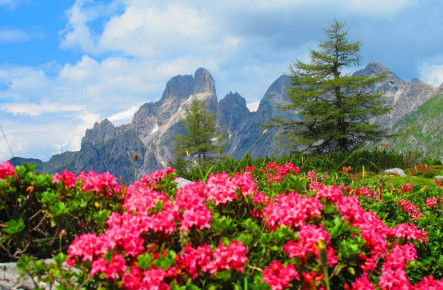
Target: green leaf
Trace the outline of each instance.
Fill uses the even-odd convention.
[[[44,193],[43,191],[41,202],[45,204],[51,205],[52,204],[57,200],[57,196],[55,192],[53,191],[45,191]]]
[[[65,203],[60,201],[59,201],[53,205],[49,206],[51,212],[50,214],[55,217],[58,216],[65,215],[69,213],[69,209],[67,208]]]
[[[214,276],[217,280],[218,279],[225,281],[228,281],[231,277],[231,271],[225,270],[227,271],[216,272]]]
[[[58,264],[56,265],[61,265],[66,261],[67,255],[61,252],[60,253],[54,256],[53,257],[54,261]]]
[[[143,270],[148,270],[151,265],[152,261],[150,254],[146,253],[147,254],[139,255],[137,258],[137,262],[135,263],[137,267]]]
[[[160,255],[160,258],[151,263],[156,266],[162,268],[162,270],[166,271],[169,267],[175,265],[176,263],[175,259],[176,257],[176,253],[172,250],[168,250],[170,249],[166,250],[166,257],[162,255]]]
[[[28,270],[29,267],[31,262],[33,261],[33,258],[29,256],[23,255],[22,255],[17,262],[17,266],[20,274]]]
[[[7,227],[3,230],[6,232],[10,234],[14,234],[22,231],[25,227],[22,217],[17,220],[11,220],[5,223]]]
[[[95,223],[100,224],[105,223],[109,216],[110,216],[111,212],[110,210],[104,209],[105,210],[101,210],[93,215],[94,221]]]

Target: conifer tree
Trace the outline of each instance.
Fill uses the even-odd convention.
[[[328,40],[319,43],[318,50],[310,50],[310,63],[305,63],[299,60],[291,63],[289,68],[291,83],[288,93],[290,104],[279,107],[284,110],[296,110],[300,115],[300,120],[285,120],[281,118],[274,118],[271,126],[280,127],[289,144],[297,146],[297,151],[315,153],[352,150],[361,145],[364,141],[376,139],[386,133],[379,125],[369,123],[370,118],[389,112],[393,108],[385,106],[385,98],[380,94],[373,94],[367,87],[386,76],[360,76],[347,74],[344,69],[353,65],[359,65],[361,41],[351,42],[347,39],[347,33],[344,29],[344,23],[334,20],[325,31]]]
[[[179,122],[187,133],[181,134],[173,138],[176,154],[180,157],[186,154],[192,158],[197,158],[198,164],[202,165],[202,161],[206,161],[218,155],[217,154],[221,155],[223,148],[223,135],[218,132],[214,113],[208,110],[205,101],[193,98],[189,107],[185,111],[185,117]]]

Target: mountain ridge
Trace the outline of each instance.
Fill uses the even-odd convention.
[[[87,129],[81,143],[81,150],[74,152],[67,152],[53,156],[48,162],[41,163],[42,172],[52,173],[65,169],[77,172],[84,170],[108,171],[128,182],[133,177],[132,156],[137,154],[141,157],[135,164],[136,171],[141,175],[166,166],[168,161],[175,159],[171,138],[184,132],[178,121],[184,117],[185,108],[189,105],[193,97],[205,100],[209,110],[215,113],[219,128],[229,135],[224,154],[240,158],[247,153],[254,157],[279,155],[289,153],[289,149],[282,146],[277,136],[279,129],[269,129],[265,135],[260,123],[267,123],[271,117],[300,118],[296,112],[281,111],[276,104],[284,105],[290,103],[287,94],[291,79],[286,75],[280,76],[271,84],[261,100],[257,111],[251,113],[246,105],[246,100],[239,94],[230,92],[218,102],[217,98],[215,81],[209,71],[204,68],[198,68],[193,75],[178,75],[169,80],[159,101],[144,103],[134,115],[130,124],[121,125],[116,127],[107,119],[95,123],[92,129]],[[365,68],[354,73],[365,75],[376,75],[388,71],[387,77],[368,88],[375,92],[383,92],[387,98],[388,104],[396,106],[389,116],[372,120],[390,130],[399,119],[415,110],[432,97],[437,89],[414,78],[408,83],[377,62],[370,62]]]

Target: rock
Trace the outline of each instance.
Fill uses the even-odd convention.
[[[174,180],[177,185],[177,189],[181,189],[186,185],[192,183],[193,183],[193,182],[183,178],[179,177],[175,179]]]
[[[406,175],[402,169],[398,168],[392,168],[394,169],[389,169],[385,170],[385,173],[390,174],[395,174],[402,177],[406,177]]]
[[[27,274],[22,282],[21,278],[20,280],[20,275],[17,268],[16,263],[11,262],[9,263],[0,263],[0,289],[8,290],[13,289],[35,289],[35,285],[31,278]],[[49,287],[45,287],[45,289],[49,289]],[[39,285],[42,286],[44,285]]]

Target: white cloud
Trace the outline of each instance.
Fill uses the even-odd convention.
[[[172,55],[185,55],[194,56],[200,54],[199,52],[208,52],[216,55],[222,52],[231,52],[239,47],[243,43],[241,38],[222,29],[224,26],[223,19],[218,15],[218,11],[205,10],[199,6],[183,5],[175,3],[171,4],[160,2],[131,0],[123,1],[125,5],[123,13],[114,15],[110,18],[110,13],[101,14],[97,12],[97,7],[84,0],[77,0],[68,13],[69,22],[62,34],[63,38],[61,45],[64,48],[77,48],[86,53],[97,55],[108,52],[121,52],[127,55],[145,58],[162,58]],[[95,31],[90,27],[89,22],[102,18],[103,31]],[[122,5],[121,1],[115,0],[108,5],[115,7]]]
[[[115,125],[113,126],[127,123],[130,123],[134,114],[137,112],[140,107],[141,106],[133,106],[128,109],[121,112],[119,112],[108,117],[107,119],[113,123]]]
[[[0,110],[16,115],[17,114],[22,114],[30,116],[38,116],[44,114],[66,112],[74,112],[84,110],[86,106],[71,105],[56,103],[50,103],[44,102],[40,104],[22,103],[9,103],[0,105]]]
[[[419,66],[420,79],[424,82],[436,86],[440,86],[443,82],[443,64],[434,64],[424,63]]]
[[[249,111],[253,112],[257,111],[258,107],[259,107],[260,101],[254,101],[256,102],[248,103],[247,106],[249,110]]]
[[[44,36],[41,32],[29,30],[31,31],[29,31],[21,29],[14,29],[2,28],[4,29],[0,29],[0,44],[4,44],[21,42],[25,42],[43,38]]]

